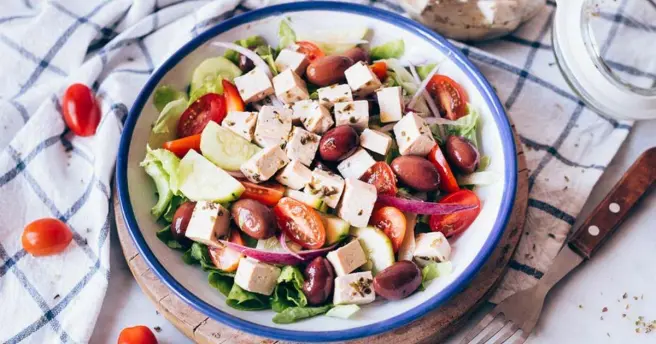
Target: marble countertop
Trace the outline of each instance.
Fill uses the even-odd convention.
[[[650,321],[656,320],[656,275],[653,270],[656,259],[656,192],[651,192],[637,207],[634,212],[621,228],[590,262],[585,263],[558,284],[548,296],[541,318],[528,343],[656,343],[656,331],[648,334],[636,332],[636,320],[641,316]],[[160,343],[191,343],[188,339],[163,317],[141,291],[133,277],[123,257],[116,231],[112,230],[111,240],[111,274],[107,295],[92,337],[91,343],[115,343],[122,328],[141,324],[160,330],[156,334]],[[645,149],[656,145],[656,121],[638,123],[593,191],[579,219],[579,224],[620,178],[624,172]],[[491,306],[487,305],[475,314],[470,326],[480,319]],[[462,330],[448,342],[456,344],[462,335]],[[623,299],[623,293],[627,293],[627,298]]]

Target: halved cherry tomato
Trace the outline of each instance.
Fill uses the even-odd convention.
[[[227,112],[234,111],[244,111],[245,107],[244,101],[242,99],[236,87],[230,81],[223,79],[222,82],[224,92],[224,96],[226,100],[226,106]]]
[[[434,75],[429,82],[426,87],[429,92],[436,100],[441,111],[448,119],[455,120],[466,115],[466,111],[468,99],[467,93],[464,90],[459,84],[447,76],[443,75]]]
[[[199,98],[187,108],[181,116],[177,128],[177,135],[181,138],[193,135],[200,134],[209,121],[214,121],[220,125],[227,113],[226,108],[226,101],[223,95],[212,93],[208,93]]]
[[[383,80],[387,77],[387,67],[386,63],[382,61],[378,61],[371,65],[370,68],[375,75],[382,81]]]
[[[319,214],[312,208],[300,202],[288,197],[283,197],[273,209],[275,214],[278,227],[282,229],[289,238],[303,247],[309,249],[318,249],[324,245],[326,237],[326,232]]]
[[[128,327],[123,329],[120,334],[118,340],[118,344],[156,344],[158,343],[156,338],[152,331],[147,327],[142,325],[138,325],[140,326]]]
[[[454,203],[464,205],[473,205],[478,206],[475,208],[445,215],[431,215],[429,222],[431,230],[435,232],[442,232],[447,238],[458,234],[466,230],[474,221],[480,212],[481,211],[480,200],[474,192],[466,189],[463,189],[448,195],[439,201],[439,203]]]
[[[179,139],[171,141],[166,142],[163,144],[163,148],[172,152],[178,157],[182,158],[186,155],[189,150],[195,150],[200,153],[201,134],[197,134],[195,135],[189,136]]]
[[[210,257],[214,265],[219,269],[228,272],[232,272],[237,270],[242,254],[226,246],[208,246]],[[243,240],[238,229],[233,228],[230,233],[229,241],[236,244],[244,246]]]
[[[449,193],[453,193],[460,190],[456,179],[448,163],[439,146],[440,145],[435,145],[434,147],[428,155],[429,161],[434,165],[438,172],[440,176],[440,183],[439,188],[443,191]]]
[[[245,190],[241,196],[241,198],[252,199],[260,202],[268,206],[273,206],[277,204],[283,196],[285,189],[285,187],[277,183],[272,182],[268,182],[260,184],[253,183],[243,180],[239,180],[245,188]]]
[[[34,256],[40,256],[53,255],[62,252],[68,246],[72,239],[73,235],[69,227],[65,223],[58,219],[52,218],[43,218],[29,223],[25,228],[21,238],[22,245],[25,250]]]
[[[69,129],[77,135],[85,137],[94,135],[101,118],[100,110],[92,92],[86,85],[77,83],[68,87],[64,94],[62,101],[62,108],[64,120]]]
[[[302,53],[306,55],[309,62],[311,62],[318,58],[325,56],[324,52],[315,44],[311,42],[307,41],[299,41],[295,43],[299,46],[298,52]]]
[[[393,196],[395,196],[398,190],[396,184],[396,177],[390,166],[386,163],[382,161],[376,163],[359,179],[375,186],[378,193]]]
[[[398,209],[391,206],[385,206],[374,211],[370,219],[369,223],[381,230],[388,236],[392,243],[394,253],[396,253],[400,247],[401,243],[403,242],[406,230],[406,216]]]

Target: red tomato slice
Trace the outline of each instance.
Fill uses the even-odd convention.
[[[429,222],[431,230],[435,232],[442,232],[446,237],[450,237],[459,234],[467,229],[474,221],[480,212],[481,211],[480,200],[474,192],[466,189],[463,189],[448,195],[439,201],[439,203],[455,203],[465,205],[476,205],[477,207],[472,209],[466,210],[451,214],[443,215],[431,215]]]
[[[32,222],[26,226],[21,238],[22,246],[26,251],[34,256],[40,256],[53,255],[64,251],[71,241],[73,236],[69,227],[63,222],[54,218],[44,218]]]
[[[234,111],[244,111],[245,107],[244,101],[242,99],[237,89],[230,81],[223,79],[222,82],[224,92],[224,96],[226,100],[226,108],[227,112]]]
[[[456,179],[448,163],[439,146],[440,145],[435,145],[434,147],[428,155],[429,160],[436,168],[440,176],[440,183],[439,188],[443,191],[449,193],[453,193],[460,190]]]
[[[378,61],[371,65],[370,68],[375,75],[382,81],[383,80],[387,77],[387,67],[386,63],[382,61]]]
[[[64,120],[69,129],[78,136],[86,137],[94,135],[101,118],[100,110],[92,92],[86,85],[77,83],[68,87],[62,99],[62,108]]]
[[[186,155],[189,150],[195,150],[200,153],[200,148],[201,134],[198,134],[171,141],[166,142],[163,144],[163,148],[172,152],[178,157],[182,158]]]
[[[316,249],[320,248],[324,245],[326,237],[326,232],[319,214],[312,208],[300,202],[288,197],[283,197],[273,209],[277,221],[278,227],[282,229],[289,238],[303,247],[309,249]]]
[[[157,344],[157,340],[155,336],[151,330],[145,326],[142,325],[138,326],[124,328],[120,333],[117,343],[120,344]]]
[[[443,75],[434,75],[429,82],[426,87],[429,92],[436,100],[441,111],[448,119],[455,120],[466,115],[466,110],[468,99],[467,93],[464,90],[459,84],[447,76]]]
[[[374,211],[370,219],[369,223],[381,230],[390,238],[395,254],[399,249],[402,242],[403,242],[406,230],[406,217],[399,209],[389,206],[385,206]]]
[[[252,199],[264,204],[268,206],[275,206],[280,200],[284,196],[285,187],[277,183],[273,182],[268,182],[260,184],[252,183],[244,180],[240,180],[245,189],[240,198]]]
[[[217,268],[227,272],[232,272],[237,270],[242,254],[226,246],[208,246],[209,255],[213,263]],[[238,229],[231,229],[229,241],[236,244],[245,245]]]
[[[302,53],[306,55],[309,62],[311,62],[318,58],[325,56],[324,52],[315,44],[311,42],[307,41],[299,41],[295,43],[299,46],[298,52]]]
[[[180,118],[177,128],[177,135],[181,138],[193,135],[200,134],[208,123],[211,121],[221,124],[227,113],[225,97],[222,95],[212,93],[208,93],[199,98],[187,108]]]
[[[386,163],[382,161],[376,163],[359,179],[375,186],[378,193],[393,196],[395,196],[398,190],[396,184],[396,177],[390,166]]]

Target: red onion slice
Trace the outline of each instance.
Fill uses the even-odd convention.
[[[319,256],[321,256],[332,250],[336,247],[336,244],[329,247],[313,250],[301,251],[296,254],[302,258],[300,259],[289,253],[282,253],[256,249],[223,240],[219,241],[228,247],[245,255],[245,256],[253,258],[264,263],[287,265],[297,265],[303,262],[311,260]]]
[[[386,195],[379,194],[378,197],[377,202],[383,205],[393,206],[404,212],[408,212],[417,214],[434,215],[444,215],[466,210],[473,209],[477,207],[473,205],[464,205],[453,203],[441,203],[427,202],[416,200],[405,199]]]
[[[297,253],[293,251],[288,247],[285,232],[284,234],[284,230],[279,237],[279,241],[282,248],[290,254],[296,258],[300,259],[298,260],[303,260],[303,257],[302,257]]]

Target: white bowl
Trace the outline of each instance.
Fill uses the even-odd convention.
[[[179,296],[199,311],[230,326],[256,335],[301,342],[346,340],[373,335],[405,325],[439,306],[468,285],[490,255],[500,239],[513,206],[516,181],[516,159],[514,141],[505,112],[492,88],[478,70],[462,53],[443,38],[419,24],[395,14],[370,7],[351,4],[323,2],[304,2],[270,7],[250,12],[220,23],[189,42],[162,64],[145,85],[129,113],[121,139],[117,167],[117,182],[121,208],[130,232],[141,254],[159,278]],[[426,61],[435,62],[444,61],[439,73],[447,74],[466,88],[471,103],[481,112],[480,141],[481,153],[491,158],[490,170],[498,172],[502,179],[492,185],[477,188],[477,193],[482,201],[482,210],[477,219],[465,233],[452,242],[454,271],[450,276],[434,280],[425,291],[416,293],[403,300],[388,302],[380,301],[364,306],[352,319],[346,320],[320,316],[288,325],[280,325],[272,323],[273,311],[239,311],[226,305],[225,297],[207,284],[207,274],[198,268],[184,265],[179,252],[170,249],[156,238],[156,232],[161,229],[148,211],[155,202],[153,183],[138,164],[145,157],[145,148],[151,125],[159,114],[151,104],[152,91],[160,84],[172,85],[180,89],[186,88],[193,70],[204,58],[217,55],[217,51],[206,44],[211,40],[232,41],[258,34],[274,45],[278,42],[278,25],[283,16],[290,18],[296,31],[329,29],[334,27],[367,26],[373,33],[372,46],[394,39],[404,38],[406,47],[405,57],[414,62]]]

